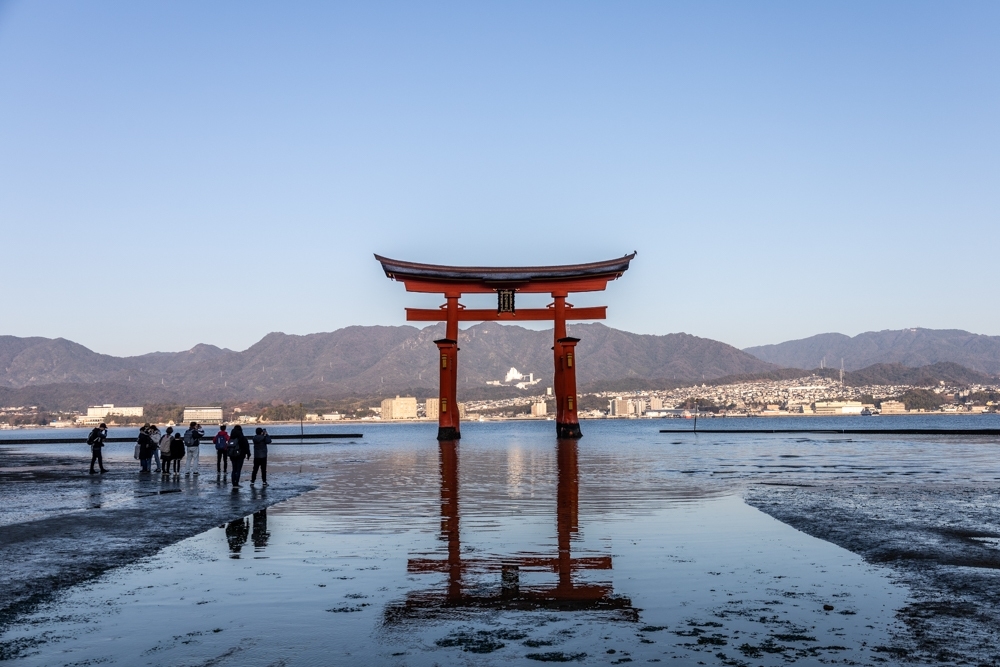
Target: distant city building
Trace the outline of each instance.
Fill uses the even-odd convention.
[[[646,411],[646,401],[641,398],[636,399],[631,399],[631,407],[629,413],[639,416],[643,415]]]
[[[523,374],[515,367],[511,367],[503,380],[495,380],[487,381],[487,385],[495,386],[512,385],[520,389],[525,389],[538,383],[540,379],[535,379],[533,373]]]
[[[322,420],[327,421],[335,421],[340,420],[344,417],[338,411],[333,413],[325,413],[321,415]]]
[[[863,404],[859,401],[817,401],[815,404],[815,415],[848,415],[846,414],[860,415],[863,409]]]
[[[649,403],[649,410],[659,411],[663,409],[664,407],[662,399],[656,396],[651,396]]]
[[[104,404],[100,406],[92,406],[88,407],[86,416],[81,416],[76,419],[76,423],[91,425],[96,425],[108,419],[112,416],[133,417],[143,417],[143,407],[117,407],[113,404]]]
[[[223,420],[223,411],[221,407],[188,407],[184,409],[182,423],[185,424],[195,421],[201,424],[221,424]]]
[[[393,399],[384,399],[381,404],[381,416],[382,420],[416,419],[417,415],[417,403],[415,397],[397,397]]]
[[[621,417],[628,416],[631,405],[631,401],[619,397],[610,401],[609,402],[609,416],[616,417]]]
[[[543,401],[542,401],[531,404],[531,416],[547,416],[547,404]]]
[[[881,414],[885,415],[892,414],[904,414],[908,412],[903,402],[890,400],[883,400],[881,403]]]
[[[434,420],[438,420],[440,415],[439,410],[439,398],[427,398],[425,404],[425,415],[427,419]]]
[[[106,404],[99,406],[92,406],[88,407],[87,414],[87,418],[104,418],[110,415],[123,416],[143,416],[143,407],[117,407],[113,404]]]

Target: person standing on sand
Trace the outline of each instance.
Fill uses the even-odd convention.
[[[179,475],[180,471],[181,461],[185,455],[185,448],[182,436],[179,432],[174,432],[170,445],[170,456],[174,466],[174,474]]]
[[[186,457],[185,474],[188,475],[194,470],[194,475],[198,475],[199,458],[200,452],[200,440],[205,436],[204,432],[200,427],[197,422],[192,421],[183,438],[186,449]]]
[[[162,464],[162,472],[165,477],[170,474],[171,453],[171,444],[173,431],[172,427],[168,426],[163,435],[159,438],[158,447]]]
[[[253,438],[253,465],[251,479],[251,487],[255,482],[258,470],[261,472],[262,486],[268,486],[266,470],[267,464],[268,445],[272,442],[270,437],[265,429],[258,427]]]
[[[214,436],[213,441],[217,454],[217,478],[221,475],[228,473],[228,458],[227,454],[228,444],[230,437],[226,430],[226,425],[222,424],[218,433]]]
[[[232,485],[235,490],[239,485],[240,475],[244,461],[251,455],[249,442],[243,432],[241,425],[237,424],[234,428],[230,436],[228,454],[232,462]]]
[[[161,434],[157,426],[154,424],[150,426],[148,433],[153,442],[152,452],[156,467],[155,472],[161,472],[161,455],[159,447],[159,443]]]
[[[139,458],[141,466],[141,473],[150,473],[151,461],[153,455],[153,451],[157,449],[157,443],[155,443],[150,434],[150,427],[148,425],[141,427],[137,441],[137,445],[139,450]]]
[[[103,464],[102,451],[107,434],[107,428],[105,424],[101,423],[90,432],[87,442],[91,447],[92,457],[90,465],[90,474],[96,474],[94,467],[95,463],[99,463],[100,473],[106,473],[107,471]]]

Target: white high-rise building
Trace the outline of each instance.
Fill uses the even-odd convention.
[[[416,419],[417,415],[417,403],[415,397],[397,397],[393,399],[384,399],[381,404],[381,420]]]

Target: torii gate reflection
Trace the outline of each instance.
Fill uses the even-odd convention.
[[[571,547],[573,535],[578,532],[579,477],[576,440],[562,439],[557,442],[558,482],[556,495],[557,553],[554,557],[534,556],[518,556],[494,558],[463,557],[460,538],[459,447],[456,441],[439,441],[441,486],[441,535],[448,545],[446,559],[410,558],[406,569],[410,574],[447,573],[445,590],[429,590],[409,593],[404,602],[386,607],[385,618],[390,623],[433,615],[452,609],[575,610],[617,611],[625,621],[638,621],[638,609],[633,608],[630,598],[615,594],[610,584],[578,582],[575,577],[584,570],[612,570],[611,556],[573,557]],[[520,579],[521,570],[555,572],[559,578],[554,586],[521,586]],[[501,586],[498,592],[484,593],[482,584],[471,581],[470,574],[500,572]]]

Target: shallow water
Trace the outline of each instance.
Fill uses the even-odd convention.
[[[886,569],[871,566],[849,552],[795,530],[742,503],[741,490],[750,483],[803,484],[892,479],[929,483],[1000,479],[995,443],[983,438],[659,434],[657,430],[684,423],[585,421],[583,441],[555,442],[552,422],[467,423],[461,444],[436,443],[431,425],[371,425],[360,442],[274,446],[269,464],[272,480],[312,480],[319,488],[251,517],[174,544],[154,556],[70,590],[8,630],[1,639],[21,656],[13,662],[33,664],[317,664],[490,664],[572,660],[585,664],[681,660],[681,664],[778,664],[835,660],[867,664],[886,659],[879,651],[900,630],[892,614],[908,600],[908,591],[893,584]],[[58,500],[24,498],[9,484],[0,489],[9,510],[0,514],[0,526],[36,514],[86,511],[87,495],[69,484]],[[114,465],[131,465],[130,446],[111,445],[107,457]],[[135,502],[125,479],[119,502]],[[52,444],[32,451],[67,452],[66,447]],[[919,427],[907,416],[902,427]]]

